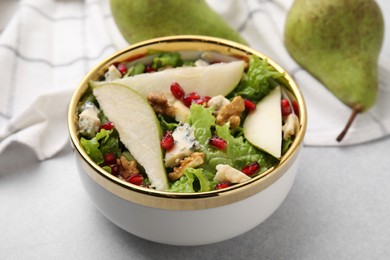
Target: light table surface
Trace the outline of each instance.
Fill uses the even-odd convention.
[[[93,205],[81,185],[70,145],[54,158],[41,162],[37,161],[34,154],[20,145],[12,145],[8,151],[0,157],[0,259],[7,259],[390,259],[390,166],[388,156],[390,152],[390,137],[365,144],[342,148],[304,147],[298,175],[290,193],[279,209],[267,220],[252,230],[238,237],[212,245],[193,247],[179,247],[163,245],[138,238],[117,227],[105,218]]]

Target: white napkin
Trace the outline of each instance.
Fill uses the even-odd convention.
[[[109,7],[109,0],[22,0],[16,12],[0,35],[0,76],[1,80],[0,111],[0,155],[13,142],[21,143],[32,149],[41,160],[51,157],[61,150],[68,142],[67,123],[67,106],[72,92],[85,74],[102,59],[128,45],[120,35],[113,21]],[[337,143],[334,139],[342,129],[350,113],[350,109],[342,104],[312,77],[298,66],[288,54],[283,44],[283,31],[285,16],[293,0],[263,1],[249,0],[243,1],[227,0],[222,4],[217,0],[208,0],[209,5],[223,16],[232,27],[240,31],[252,47],[265,54],[285,68],[295,78],[305,97],[309,113],[309,121],[305,145],[345,145],[361,143],[387,136],[390,132],[390,113],[387,113],[387,105],[390,100],[389,67],[389,48],[385,41],[380,60],[380,92],[377,104],[367,114],[359,115],[343,142]],[[386,0],[380,0],[384,13],[389,13],[390,5]],[[0,18],[5,10],[0,6]]]

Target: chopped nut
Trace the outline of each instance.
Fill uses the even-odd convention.
[[[169,105],[167,97],[162,93],[155,93],[151,92],[147,97],[147,99],[150,104],[156,113],[163,114],[161,115],[166,115],[172,117],[174,117],[176,113],[176,108],[170,105]]]
[[[231,128],[233,129],[239,126],[241,121],[241,120],[240,116],[239,116],[234,115],[230,117],[228,121],[229,121],[230,125]]]
[[[229,121],[230,125],[230,128],[234,129],[235,128],[239,126],[241,119],[240,121],[240,116],[241,114],[245,109],[244,99],[240,96],[236,96],[230,103],[223,106],[220,110],[217,116],[216,121],[217,125],[222,125]]]
[[[180,166],[176,167],[173,168],[173,172],[169,173],[168,176],[172,181],[179,179],[183,174],[185,169],[188,168],[194,168],[204,163],[204,153],[196,152],[195,152],[190,155],[192,156],[187,157],[182,160],[180,160]]]
[[[117,161],[121,168],[121,176],[125,179],[131,176],[136,175],[140,173],[137,167],[137,163],[135,160],[129,161],[123,156],[121,156]]]
[[[297,115],[296,115],[292,113],[291,114],[287,116],[285,123],[282,127],[283,135],[283,139],[286,140],[295,135],[299,130],[299,121]]]

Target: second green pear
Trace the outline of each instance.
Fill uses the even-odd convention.
[[[238,42],[247,45],[246,41],[239,33],[229,26],[223,18],[212,9],[208,5],[204,0],[110,0],[112,15],[120,31],[126,40],[132,44],[142,41],[158,37],[176,35],[202,35],[218,37]]]
[[[343,137],[357,113],[365,112],[375,103],[378,89],[378,59],[384,36],[384,20],[380,9],[375,0],[295,0],[287,16],[285,26],[285,45],[291,56],[305,69],[320,81],[340,100],[353,110],[352,117],[342,135],[337,138],[339,142]]]

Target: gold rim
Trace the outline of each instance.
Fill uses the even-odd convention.
[[[116,53],[104,60],[89,72],[80,83],[73,94],[69,107],[68,116],[68,124],[71,143],[75,150],[81,167],[94,181],[110,192],[126,200],[142,205],[157,208],[178,210],[211,208],[226,205],[246,198],[265,189],[281,177],[288,169],[294,161],[302,145],[307,125],[307,115],[304,99],[297,85],[287,72],[267,56],[246,46],[227,40],[212,37],[188,36],[178,36],[164,37],[146,41],[132,45]],[[263,174],[244,183],[238,184],[222,190],[198,193],[178,193],[159,191],[137,186],[121,180],[106,172],[89,158],[81,146],[77,134],[76,122],[77,118],[76,111],[77,105],[82,95],[87,88],[89,80],[96,80],[104,74],[110,64],[125,60],[130,60],[143,55],[150,49],[165,51],[182,51],[189,50],[212,51],[246,58],[250,55],[255,55],[263,59],[267,59],[270,65],[280,72],[284,73],[290,89],[298,102],[300,114],[300,130],[290,148],[277,165],[269,169]]]

